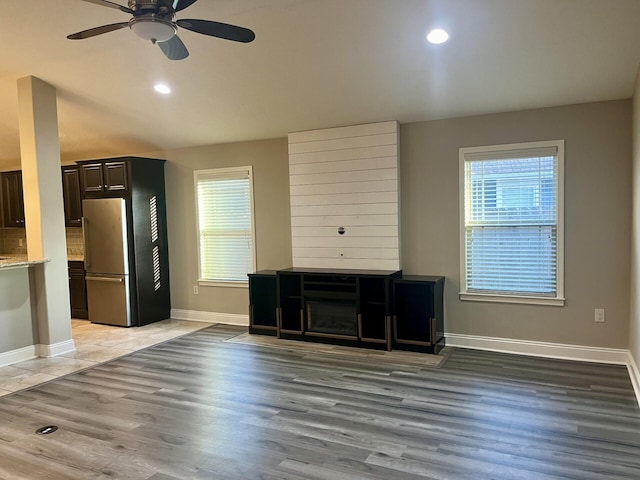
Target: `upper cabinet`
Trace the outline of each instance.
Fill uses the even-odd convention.
[[[81,177],[81,182],[84,196],[90,197],[101,196],[119,196],[129,191],[129,182],[128,165],[126,161],[114,160],[107,160],[103,161],[94,161],[86,163],[82,163],[80,167]]]
[[[70,227],[78,227],[82,226],[82,195],[80,175],[80,168],[76,165],[71,166],[66,166],[62,167],[62,179],[64,206],[65,222],[65,226]]]
[[[25,227],[22,173],[21,171],[0,172],[0,186],[2,202],[2,227]],[[76,165],[62,167],[62,180],[65,221],[65,227],[80,227],[82,223],[82,194],[80,176],[80,168]]]
[[[0,174],[2,194],[2,225],[5,227],[25,227],[25,221],[23,197],[22,176],[21,171],[12,171],[10,172],[3,172]]]
[[[82,227],[82,198],[111,197],[130,197],[132,191],[131,187],[133,179],[137,178],[137,184],[143,184],[142,179],[148,175],[153,168],[148,165],[161,165],[164,161],[150,161],[133,157],[122,157],[114,159],[96,160],[81,162],[77,165],[62,166],[62,182],[64,206],[65,227]],[[0,227],[25,227],[25,222],[22,175],[21,171],[0,172],[0,188],[1,210]],[[163,187],[164,177],[161,181]]]

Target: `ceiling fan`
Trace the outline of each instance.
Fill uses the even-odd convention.
[[[237,26],[212,21],[195,19],[179,19],[174,21],[175,14],[194,4],[198,0],[128,0],[128,8],[108,0],[81,0],[87,2],[119,10],[132,15],[130,21],[100,26],[66,36],[73,40],[84,39],[128,27],[140,37],[158,45],[169,60],[180,60],[186,58],[189,54],[188,50],[177,34],[178,26],[201,34],[244,43],[248,43],[256,39],[253,30]]]

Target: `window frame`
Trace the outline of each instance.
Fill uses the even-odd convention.
[[[564,140],[551,140],[546,141],[492,145],[473,147],[464,147],[459,149],[459,229],[460,251],[460,284],[459,299],[465,301],[472,301],[506,303],[557,306],[565,306],[564,287],[564,165],[565,161],[564,146]],[[554,146],[557,150],[557,224],[556,281],[556,296],[550,296],[518,294],[510,294],[503,292],[467,292],[467,274],[466,270],[467,262],[465,213],[465,171],[466,157],[471,154],[488,154],[496,152],[516,151],[530,149],[544,148]]]
[[[198,196],[198,182],[200,178],[209,175],[218,175],[222,178],[229,178],[229,174],[237,173],[239,178],[244,175],[248,175],[250,195],[251,231],[252,253],[251,257],[252,265],[252,273],[256,271],[257,258],[256,251],[255,218],[254,187],[252,165],[247,166],[218,168],[210,169],[200,169],[194,171],[194,185],[196,232],[198,277],[197,282],[198,286],[213,286],[238,288],[248,288],[248,278],[236,281],[217,279],[205,279],[202,274],[200,222],[200,204]]]

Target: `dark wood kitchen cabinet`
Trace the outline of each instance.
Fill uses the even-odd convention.
[[[2,225],[5,227],[25,227],[25,221],[23,197],[22,171],[11,171],[9,172],[2,172],[0,175],[2,195]]]
[[[123,160],[100,160],[102,161],[82,162],[80,166],[82,191],[85,197],[119,196],[129,191],[129,177],[128,162]]]
[[[128,291],[131,324],[139,326],[170,318],[170,294],[166,216],[166,201],[164,167],[165,160],[136,157],[117,157],[105,159],[78,161],[84,212],[84,230],[91,245],[91,223],[97,221],[87,210],[87,205],[102,205],[103,203],[93,201],[111,198],[123,198],[127,231],[127,260],[129,274]],[[96,281],[89,281],[87,285],[89,320],[97,322],[99,307],[100,290]],[[92,255],[100,255],[99,251],[92,252],[90,245],[85,247],[85,257],[90,259]],[[89,275],[93,265],[86,264]]]
[[[68,227],[82,227],[82,195],[80,173],[80,168],[75,165],[72,166],[66,166],[62,167],[62,179],[64,204],[65,224]]]
[[[5,227],[24,227],[25,223],[22,171],[1,172],[2,212],[2,225]],[[62,166],[62,180],[65,222],[66,227],[80,227],[82,224],[82,196],[79,166]]]
[[[80,261],[68,261],[69,284],[70,298],[71,314],[73,318],[88,319],[87,291],[86,288],[85,273],[84,262]]]

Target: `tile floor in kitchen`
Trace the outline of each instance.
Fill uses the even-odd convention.
[[[0,397],[107,361],[203,328],[211,325],[206,323],[169,319],[154,323],[143,327],[125,328],[93,324],[86,320],[72,319],[72,333],[76,350],[72,352],[51,358],[38,358],[21,362],[0,368]]]

